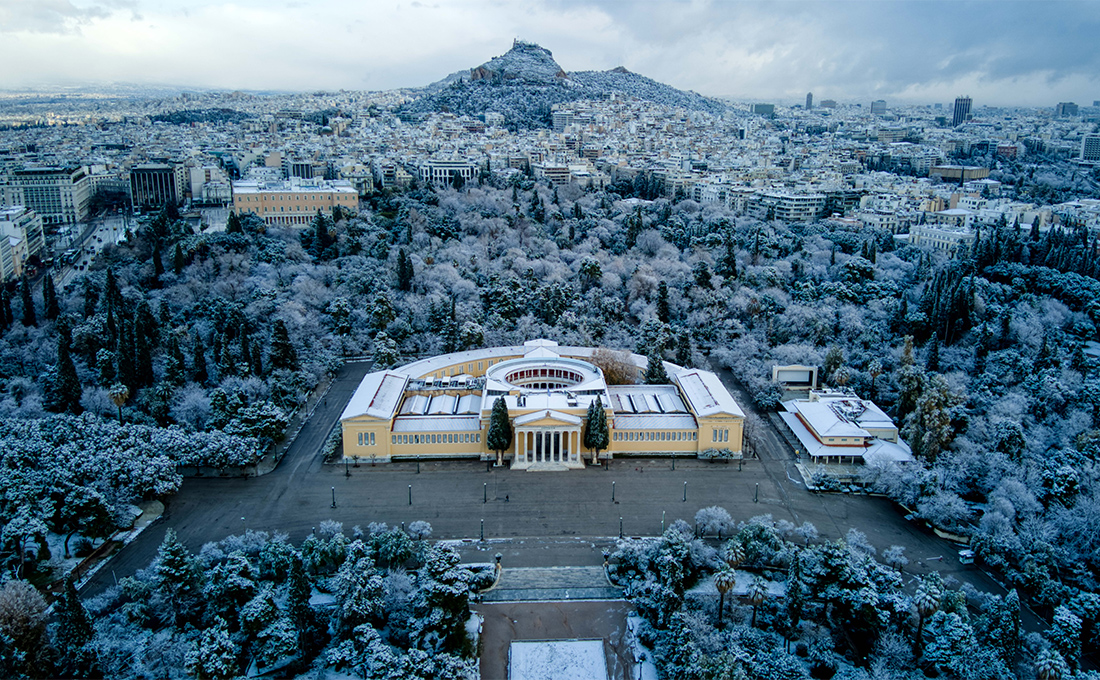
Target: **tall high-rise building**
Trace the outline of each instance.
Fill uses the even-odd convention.
[[[813,107],[813,93],[807,93],[806,98],[805,106],[806,110],[811,110]]]
[[[1081,148],[1080,159],[1084,161],[1096,162],[1100,162],[1100,134],[1093,133],[1084,135]]]
[[[1072,102],[1059,102],[1055,108],[1055,115],[1058,117],[1062,117],[1077,116],[1079,112],[1079,108],[1077,104]]]
[[[158,209],[168,204],[176,205],[183,201],[186,173],[184,167],[160,163],[150,163],[134,166],[130,172],[131,195],[134,206]]]
[[[972,99],[968,96],[956,98],[954,105],[954,110],[952,122],[952,126],[956,127],[966,122],[969,118],[972,104]]]
[[[871,103],[871,115],[878,115],[885,114],[887,110],[887,106],[885,100],[876,100]]]

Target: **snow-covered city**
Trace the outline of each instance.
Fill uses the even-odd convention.
[[[351,28],[313,37],[314,64],[295,30],[322,27],[315,11],[253,2],[185,9],[149,2],[0,3],[0,53],[10,64],[0,81],[0,670],[2,678],[279,678],[443,680],[1100,679],[1100,57],[1091,44],[1100,16],[1089,2],[681,3],[534,2],[524,9],[474,1],[386,8],[338,4]],[[210,54],[213,40],[232,35],[234,56]],[[178,67],[182,44],[194,45],[191,68]]]

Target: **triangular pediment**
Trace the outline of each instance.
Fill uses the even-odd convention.
[[[541,425],[550,426],[573,425],[580,425],[582,421],[580,417],[554,410],[546,409],[516,417],[513,422],[517,426],[526,426]]]

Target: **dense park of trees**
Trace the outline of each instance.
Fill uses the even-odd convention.
[[[922,578],[906,575],[904,549],[893,545],[880,553],[854,528],[842,541],[820,541],[812,524],[799,526],[764,515],[735,525],[724,508],[704,508],[696,514],[696,529],[678,520],[658,539],[624,540],[611,558],[611,573],[622,582],[644,621],[638,637],[650,650],[661,677],[682,679],[795,680],[806,678],[843,678],[847,680],[906,680],[929,677],[971,678],[977,680],[1022,678],[1095,678],[1097,674],[1082,671],[1081,653],[1089,636],[1082,624],[1086,602],[1057,609],[1052,627],[1043,635],[1028,633],[1021,626],[1021,603],[1016,590],[999,597],[944,581],[936,571]],[[720,541],[695,537],[695,533],[722,534],[731,537]]]
[[[459,564],[455,550],[422,541],[432,532],[427,522],[413,522],[409,531],[378,524],[346,534],[338,522],[325,522],[298,547],[289,543],[284,535],[250,532],[207,545],[194,556],[169,531],[152,565],[101,596],[82,604],[70,580],[54,606],[54,621],[47,623],[45,600],[25,581],[10,580],[0,587],[0,673],[5,677],[108,677],[112,678],[191,677],[219,680],[245,676],[250,670],[290,676],[315,669],[368,679],[436,680],[465,678],[476,672],[475,643],[467,631],[469,594],[479,577]]]
[[[761,409],[775,408],[781,390],[768,382],[772,363],[818,364],[827,383],[873,399],[895,417],[918,459],[911,466],[866,469],[867,481],[940,528],[971,536],[980,561],[1003,577],[1025,603],[1050,620],[1066,607],[1081,619],[1083,649],[1093,650],[1100,543],[1096,457],[1100,449],[1100,369],[1093,349],[1100,320],[1098,246],[1084,231],[1004,224],[984,229],[973,249],[951,257],[897,244],[891,234],[826,222],[801,224],[761,221],[688,200],[625,200],[621,194],[543,185],[522,178],[375,196],[359,214],[320,215],[304,230],[269,229],[253,217],[232,218],[226,232],[197,234],[165,213],[148,219],[123,246],[109,246],[84,278],[59,291],[50,279],[8,285],[0,298],[0,437],[31,442],[3,453],[49,464],[52,476],[18,481],[39,501],[31,507],[6,497],[0,507],[5,563],[13,574],[42,553],[30,550],[46,532],[70,534],[52,499],[76,493],[117,523],[125,504],[175,489],[179,465],[246,466],[282,436],[291,413],[344,356],[367,354],[385,366],[423,355],[546,337],[568,344],[624,349],[686,365],[728,365]],[[121,440],[156,442],[203,433],[192,447],[133,445],[142,453],[126,463],[159,469],[149,486],[117,487],[111,451],[131,449],[97,443]],[[60,455],[58,445],[102,451],[98,456]],[[76,528],[77,536],[95,536],[106,528]]]

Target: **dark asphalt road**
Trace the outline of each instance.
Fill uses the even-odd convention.
[[[678,518],[691,522],[697,509],[717,504],[727,509],[737,522],[764,513],[799,524],[812,521],[824,538],[838,538],[854,527],[862,530],[879,550],[894,544],[906,546],[910,573],[923,573],[931,567],[983,589],[1001,593],[1001,589],[979,570],[958,564],[953,546],[901,517],[891,502],[880,498],[808,493],[797,480],[787,445],[767,423],[756,440],[761,460],[748,460],[739,472],[737,464],[679,460],[674,471],[668,459],[620,459],[603,468],[553,473],[514,472],[505,468],[488,471],[483,463],[447,461],[422,463],[419,475],[414,462],[352,468],[348,478],[342,465],[323,465],[318,451],[369,365],[352,363],[340,371],[327,394],[275,470],[259,478],[187,478],[180,493],[166,501],[166,515],[119,552],[81,591],[86,595],[96,594],[123,577],[149,564],[169,527],[191,550],[198,551],[202,545],[248,529],[286,532],[297,543],[326,518],[344,522],[345,529],[375,521],[397,524],[426,519],[433,526],[433,538],[464,539],[459,548],[467,561],[491,561],[493,552],[503,552],[506,566],[599,565],[603,549],[619,535],[620,516],[624,535],[653,535]],[[487,542],[479,543],[482,519]],[[331,507],[334,488],[338,507]],[[610,500],[615,481],[615,501]]]

